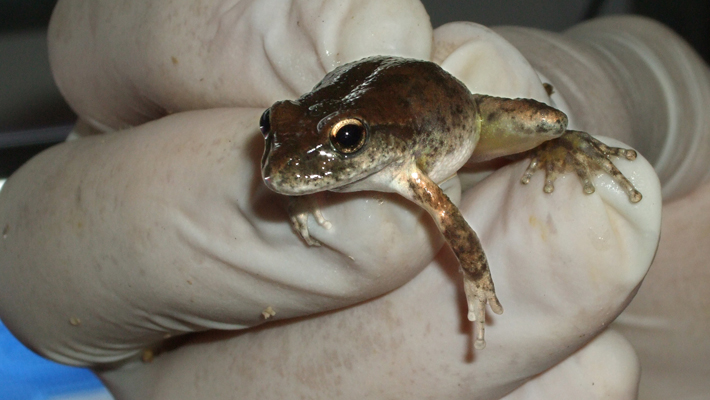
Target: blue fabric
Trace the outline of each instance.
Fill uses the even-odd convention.
[[[45,359],[35,354],[19,342],[0,321],[0,400],[39,400],[50,399],[56,396],[66,396],[78,393],[100,390],[103,386],[93,373],[87,369],[65,366]]]

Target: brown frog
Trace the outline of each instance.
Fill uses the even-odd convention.
[[[567,118],[563,112],[532,99],[506,99],[471,93],[463,83],[432,62],[388,56],[376,56],[340,66],[328,74],[308,93],[295,100],[278,101],[263,113],[259,125],[267,143],[261,165],[263,180],[270,189],[285,195],[300,196],[328,190],[342,192],[369,190],[398,193],[422,207],[430,214],[460,262],[470,321],[477,321],[475,348],[485,348],[484,334],[485,306],[488,302],[494,313],[501,314],[503,309],[496,295],[487,260],[478,237],[438,184],[454,175],[465,164],[529,151],[532,160],[522,179],[522,183],[528,183],[535,170],[544,169],[546,174],[545,192],[553,192],[556,175],[570,170],[575,171],[582,181],[585,193],[595,192],[589,173],[602,170],[610,174],[626,191],[632,203],[640,201],[642,196],[610,161],[610,156],[623,156],[632,161],[636,156],[635,151],[607,146],[583,132],[566,130]],[[293,226],[309,245],[319,245],[308,233],[307,218],[311,213],[321,226],[330,226],[315,206],[290,212]]]

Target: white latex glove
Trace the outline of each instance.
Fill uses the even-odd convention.
[[[334,66],[372,54],[391,54],[428,59],[432,49],[431,29],[421,4],[412,1],[199,3],[60,1],[50,31],[51,57],[59,86],[79,115],[96,129],[111,130],[142,124],[138,127],[63,144],[33,159],[10,179],[0,195],[0,223],[6,234],[0,245],[0,317],[19,338],[45,356],[71,364],[97,366],[118,398],[227,398],[315,396],[360,398],[368,394],[380,397],[499,397],[558,363],[593,339],[621,312],[644,275],[654,253],[660,225],[660,194],[653,170],[642,160],[616,163],[645,196],[636,206],[605,175],[596,180],[597,193],[585,196],[575,176],[560,178],[552,195],[543,195],[541,173],[527,187],[519,184],[524,162],[504,168],[464,195],[460,208],[482,239],[505,314],[491,320],[487,349],[473,354],[457,265],[446,249],[426,268],[442,244],[427,215],[396,196],[367,193],[325,195],[323,211],[334,226],[329,232],[312,225],[311,232],[325,247],[307,248],[289,226],[282,197],[269,192],[261,183],[258,167],[263,145],[255,123],[264,106],[306,91]],[[130,359],[166,337],[187,332],[251,327],[264,321],[262,313],[269,306],[277,313],[270,320],[309,315],[375,298],[414,278],[412,282],[385,296],[336,313],[234,333],[205,333],[147,364],[133,363],[108,371],[110,363]],[[619,365],[636,363],[626,344],[607,333],[574,357],[587,361],[605,350],[619,357]],[[494,46],[470,56],[475,63],[519,61],[522,57],[485,29],[471,27]],[[524,62],[517,69],[491,68],[484,81],[504,81],[522,76],[538,79]],[[612,377],[612,390],[634,391],[637,368]],[[571,359],[548,372],[555,388],[569,382],[559,370]],[[535,97],[542,86],[523,78],[519,92]],[[606,371],[581,362],[593,377]],[[456,199],[456,181],[448,192]],[[216,108],[224,105],[257,108]]]
[[[710,247],[706,246],[710,221],[710,68],[682,38],[667,28],[649,19],[629,16],[614,16],[590,21],[576,26],[563,34],[558,34],[525,28],[511,27],[495,29],[515,45],[535,67],[546,75],[564,97],[581,128],[593,132],[603,132],[632,144],[648,158],[660,178],[664,202],[662,232],[657,255],[637,295],[622,315],[615,321],[613,328],[624,335],[637,351],[642,368],[639,396],[642,400],[669,399],[706,399],[710,390],[710,340],[710,274],[706,263],[710,256]]]
[[[356,303],[396,288],[417,274],[442,246],[432,226],[418,222],[421,212],[397,196],[380,196],[387,201],[347,202],[333,219],[332,246],[311,250],[290,230],[282,196],[272,193],[261,183],[259,167],[264,142],[257,125],[262,108],[283,97],[291,97],[312,87],[333,65],[375,53],[395,52],[404,56],[427,58],[431,48],[430,31],[422,5],[409,1],[358,7],[359,18],[349,18],[353,4],[304,2],[214,2],[200,10],[196,3],[112,1],[68,1],[58,4],[50,29],[51,62],[60,89],[80,116],[95,127],[139,127],[62,144],[28,163],[9,179],[2,193],[2,225],[7,227],[2,266],[3,320],[19,338],[48,358],[75,365],[100,365],[128,358],[165,336],[209,329],[240,329],[264,322],[262,312],[270,305],[280,319],[315,313]],[[374,220],[359,230],[354,227],[363,212]],[[382,20],[381,32],[368,29],[367,20]],[[392,241],[402,231],[411,234],[409,241]],[[167,112],[202,109],[161,118]],[[400,14],[399,7],[407,7],[412,11]],[[228,104],[241,108],[216,108]]]

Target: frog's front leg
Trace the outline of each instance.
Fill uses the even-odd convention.
[[[485,345],[484,333],[485,327],[485,309],[487,302],[495,314],[501,314],[503,309],[496,295],[488,263],[480,241],[477,235],[466,221],[459,210],[437,184],[430,179],[413,164],[408,168],[403,168],[403,172],[396,178],[395,188],[400,194],[414,202],[426,210],[433,218],[436,224],[458,259],[464,279],[464,289],[466,296],[468,308],[468,320],[477,321],[477,327],[474,345],[478,349],[483,349]]]
[[[540,102],[530,99],[511,99],[480,95],[475,95],[481,121],[481,132],[479,141],[471,159],[475,162],[528,151],[532,154],[532,160],[521,181],[526,185],[536,170],[545,169],[546,175],[545,192],[550,193],[554,190],[554,181],[559,174],[573,170],[581,179],[585,193],[590,194],[595,190],[590,177],[590,172],[603,171],[612,176],[624,189],[632,202],[639,202],[643,197],[614,165],[611,160],[611,156],[621,156],[631,160],[636,159],[636,151],[607,146],[587,133],[567,130],[567,117],[563,112]]]
[[[321,243],[310,235],[308,227],[308,216],[312,215],[318,224],[326,229],[330,229],[331,223],[325,219],[320,210],[320,208],[314,196],[310,195],[304,196],[290,196],[289,201],[288,212],[292,226],[295,230],[309,246],[320,246]]]
[[[594,193],[595,189],[591,181],[591,172],[604,172],[610,175],[626,192],[631,202],[636,203],[642,199],[641,193],[637,191],[633,185],[618,169],[611,161],[611,156],[624,157],[629,160],[635,160],[638,154],[633,150],[608,146],[585,132],[573,131],[567,131],[563,136],[545,143],[531,151],[532,156],[531,161],[521,180],[522,184],[527,184],[534,173],[538,170],[545,170],[545,179],[544,192],[551,193],[554,189],[554,181],[559,174],[569,171],[575,171],[582,183],[584,192],[588,194]]]
[[[532,99],[513,99],[496,97],[484,95],[475,95],[480,124],[480,137],[470,161],[475,162],[484,161],[508,155],[521,153],[534,148],[545,142],[563,135],[567,127],[568,117],[561,111]]]

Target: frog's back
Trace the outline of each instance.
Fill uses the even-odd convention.
[[[463,83],[432,62],[388,56],[376,56],[343,66],[330,73],[308,96],[313,98],[304,100],[317,103],[338,97],[341,108],[353,110],[357,109],[373,130],[372,135],[383,134],[392,135],[406,144],[406,157],[415,157],[418,167],[435,181],[441,181],[455,172],[468,160],[479,138],[480,126],[475,98]]]

